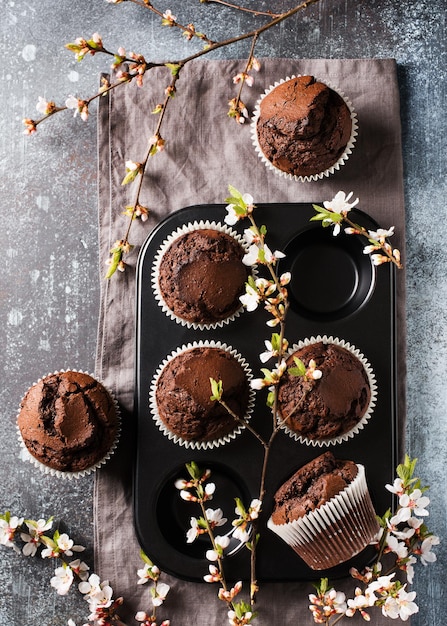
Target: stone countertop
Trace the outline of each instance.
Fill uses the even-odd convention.
[[[77,542],[87,546],[86,560],[92,561],[93,532],[92,519],[93,479],[63,482],[41,475],[20,460],[15,425],[19,401],[29,385],[48,373],[65,367],[93,371],[98,313],[100,274],[97,259],[96,125],[94,114],[86,123],[63,114],[41,126],[36,136],[24,137],[21,119],[36,116],[35,106],[39,96],[62,103],[67,95],[89,96],[96,91],[99,72],[109,66],[99,55],[79,63],[63,44],[99,31],[109,49],[126,48],[160,60],[185,55],[192,48],[175,29],[164,28],[146,9],[128,1],[115,6],[100,0],[40,0],[39,4],[18,0],[1,0],[0,37],[4,58],[0,72],[0,237],[4,258],[0,281],[0,340],[3,353],[1,363],[0,510],[31,518],[54,516]],[[441,581],[447,566],[445,539],[447,499],[444,476],[447,459],[447,312],[447,253],[445,243],[446,204],[446,13],[444,0],[402,2],[398,0],[371,0],[361,3],[344,0],[322,0],[261,38],[256,56],[316,58],[396,57],[401,97],[406,216],[408,370],[406,450],[419,460],[419,471],[425,483],[431,485],[430,528],[445,540],[437,550],[438,561],[429,567],[417,566],[414,586],[421,612],[413,617],[412,626],[445,626],[447,599]],[[60,598],[48,585],[54,565],[41,559],[24,558],[1,546],[0,571],[0,623],[5,626],[64,625],[71,616],[77,624],[86,622],[86,603],[76,592]],[[215,40],[227,38],[232,30],[250,30],[255,22],[250,16],[193,0],[160,1],[160,8],[194,23]],[[214,58],[243,58],[247,53],[246,42],[214,53]],[[293,6],[293,1],[257,2],[256,6],[277,11]]]

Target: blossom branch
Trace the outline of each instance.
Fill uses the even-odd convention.
[[[88,119],[90,103],[121,85],[134,81],[141,87],[145,73],[156,67],[166,66],[172,73],[179,72],[184,65],[210,52],[248,39],[252,40],[251,47],[245,69],[234,78],[235,83],[241,82],[236,97],[230,100],[228,115],[242,124],[249,115],[241,98],[243,84],[251,85],[254,78],[248,74],[252,69],[259,70],[259,65],[254,56],[254,48],[260,35],[320,0],[307,0],[284,12],[277,14],[249,9],[221,0],[211,0],[211,3],[224,5],[231,8],[252,13],[256,16],[265,16],[271,18],[268,22],[253,30],[221,41],[215,42],[197,30],[193,23],[186,25],[179,23],[170,10],[162,11],[157,8],[148,0],[129,0],[134,3],[149,10],[161,18],[163,26],[180,28],[187,39],[197,38],[206,42],[203,49],[182,59],[163,63],[157,62],[147,63],[143,55],[132,53],[126,54],[125,50],[121,48],[115,53],[105,48],[99,34],[95,33],[91,39],[79,38],[65,46],[74,53],[78,61],[98,53],[113,57],[112,69],[116,72],[117,82],[111,84],[105,79],[102,87],[97,94],[85,99],[69,96],[65,106],[57,107],[53,101],[48,102],[39,97],[38,111],[45,113],[43,117],[37,120],[30,118],[24,118],[25,134],[30,135],[35,133],[39,124],[57,113],[70,109],[84,121]],[[124,237],[116,242],[111,250],[111,256],[108,261],[110,265],[105,277],[110,278],[118,269],[124,272],[125,264],[122,259],[133,247],[129,242],[130,230],[135,218],[147,219],[148,210],[139,201],[142,185],[142,179],[146,171],[149,156],[162,147],[159,135],[161,124],[166,106],[166,102],[154,136],[158,139],[155,143],[150,143],[147,155],[142,163],[130,174],[128,182],[140,175],[135,203],[126,207],[125,213],[129,220]],[[126,0],[107,0],[112,4],[119,4]]]
[[[200,0],[201,3],[213,4],[217,4],[239,11],[249,13],[255,16],[267,16],[273,18],[279,17],[280,14],[274,13],[271,11],[262,11],[245,7],[240,6],[233,3],[228,2],[224,0]]]
[[[362,583],[363,588],[357,587],[353,598],[346,599],[345,594],[328,587],[328,579],[321,579],[316,588],[317,592],[309,596],[311,603],[310,608],[315,622],[333,626],[345,617],[350,618],[359,612],[365,621],[370,621],[371,617],[368,611],[373,607],[379,607],[386,618],[406,620],[419,610],[415,601],[416,593],[407,591],[407,585],[412,583],[414,574],[413,567],[419,557],[423,565],[436,561],[436,556],[431,549],[440,543],[439,537],[431,533],[423,521],[428,515],[427,507],[430,501],[424,494],[426,488],[421,486],[420,480],[414,477],[416,459],[411,460],[406,454],[404,463],[397,467],[397,477],[392,485],[386,485],[387,489],[398,497],[398,506],[394,516],[388,510],[383,517],[378,518],[381,528],[377,541],[377,554],[374,564],[360,572],[353,567],[350,572],[352,577]],[[387,572],[383,572],[382,558],[387,554],[393,554],[394,563]],[[395,581],[395,574],[400,570],[406,573],[407,582]]]
[[[371,255],[371,259],[374,265],[379,265],[389,262],[393,263],[398,269],[402,269],[401,256],[400,251],[396,248],[393,249],[388,240],[394,233],[394,226],[387,229],[368,230],[352,221],[348,216],[350,210],[358,204],[359,200],[358,198],[353,202],[349,202],[353,194],[351,191],[347,196],[344,192],[339,191],[331,201],[325,201],[322,207],[314,204],[313,206],[316,211],[316,215],[311,218],[311,221],[321,221],[323,227],[333,226],[333,233],[335,236],[339,234],[342,224],[348,224],[344,230],[345,234],[362,236],[366,238],[370,245],[364,247],[363,253]]]

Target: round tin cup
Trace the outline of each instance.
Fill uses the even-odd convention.
[[[152,277],[151,279],[153,291],[157,303],[168,317],[177,323],[187,328],[191,328],[195,330],[207,330],[220,328],[234,320],[243,312],[244,308],[242,304],[229,316],[215,322],[209,323],[200,323],[187,320],[175,314],[167,304],[160,290],[159,283],[159,274],[163,256],[174,242],[186,234],[198,230],[210,229],[227,234],[238,242],[246,254],[248,251],[248,247],[243,237],[234,230],[219,222],[201,220],[185,224],[174,231],[164,240],[155,255],[152,268]]]
[[[265,90],[256,103],[251,122],[251,135],[253,145],[258,156],[266,166],[270,170],[287,179],[299,182],[308,182],[320,180],[333,174],[341,168],[347,161],[354,147],[358,133],[358,126],[357,115],[351,102],[339,88],[335,87],[326,80],[321,80],[315,77],[316,80],[323,83],[342,98],[350,111],[352,125],[351,130],[351,135],[343,152],[333,165],[319,173],[310,175],[294,175],[284,171],[277,167],[266,157],[259,144],[257,130],[257,124],[260,114],[260,106],[262,101],[270,92],[281,84],[299,77],[302,75],[299,74],[286,77],[276,82]]]
[[[168,363],[181,354],[195,348],[216,348],[227,352],[235,358],[243,369],[245,373],[249,390],[249,397],[246,412],[243,419],[246,423],[250,420],[254,405],[255,399],[255,392],[251,389],[250,384],[252,377],[251,369],[245,359],[232,347],[218,341],[204,341],[200,340],[189,343],[182,346],[172,352],[162,361],[155,374],[150,388],[149,401],[152,416],[160,431],[174,443],[181,446],[189,449],[204,450],[215,448],[226,444],[230,442],[240,435],[245,428],[244,424],[236,424],[233,430],[217,439],[213,440],[202,441],[186,440],[171,431],[161,418],[159,414],[156,398],[156,393],[158,380],[162,372]]]
[[[24,441],[18,425],[16,425],[19,443],[21,448],[19,456],[23,460],[31,463],[44,474],[67,480],[79,479],[91,474],[106,463],[114,453],[118,445],[121,432],[121,416],[118,403],[113,393],[107,387],[104,383],[92,374],[86,371],[71,369],[63,369],[47,374],[47,376],[40,378],[28,388],[22,399],[23,400],[30,389],[31,389],[41,381],[48,376],[55,375],[61,373],[72,372],[84,374],[91,376],[94,380],[102,385],[112,400],[114,405],[117,424],[115,438],[106,454],[91,466],[79,471],[65,471],[56,469],[44,464],[31,454]]]
[[[268,521],[267,526],[293,548],[309,567],[315,570],[321,570],[328,569],[347,561],[361,552],[376,539],[379,527],[367,486],[364,467],[358,464],[358,472],[352,483],[326,503],[302,517],[289,523],[278,525],[273,522],[271,516]]]
[[[341,339],[325,335],[321,336],[319,335],[301,341],[291,347],[288,352],[288,356],[300,349],[306,346],[322,342],[327,344],[331,343],[346,349],[354,355],[362,364],[368,379],[370,390],[370,400],[367,408],[364,414],[357,424],[351,429],[333,438],[323,439],[313,439],[299,434],[295,432],[285,424],[280,424],[286,433],[298,442],[316,447],[320,447],[336,445],[346,441],[352,438],[365,427],[372,415],[377,401],[377,387],[375,375],[371,366],[365,357],[356,347]]]

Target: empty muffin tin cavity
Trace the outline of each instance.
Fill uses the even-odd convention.
[[[281,263],[281,271],[290,271],[292,276],[289,288],[290,305],[299,314],[307,318],[324,321],[339,320],[354,313],[367,302],[373,291],[375,282],[375,270],[369,255],[363,254],[364,244],[359,238],[341,233],[337,236],[332,235],[332,228],[324,228],[320,226],[306,228],[289,241],[284,250],[286,257]]]

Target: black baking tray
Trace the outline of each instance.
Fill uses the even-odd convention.
[[[292,270],[292,281],[289,287],[291,306],[288,314],[285,334],[291,345],[306,337],[326,335],[345,340],[362,352],[373,368],[377,384],[377,403],[371,418],[363,430],[347,441],[328,448],[303,445],[281,431],[271,450],[260,528],[261,536],[258,546],[257,569],[258,579],[264,581],[311,580],[326,574],[333,578],[347,575],[350,566],[362,567],[372,558],[371,547],[350,561],[325,572],[312,571],[290,547],[265,526],[271,512],[273,493],[296,469],[330,448],[339,459],[350,459],[365,466],[368,485],[376,511],[380,516],[393,505],[392,496],[384,487],[393,480],[397,456],[395,271],[391,262],[376,268],[362,251],[366,240],[342,233],[334,237],[331,227],[323,228],[319,222],[309,222],[315,212],[311,204],[259,204],[255,210],[256,223],[267,227],[267,242],[270,248],[284,251],[287,255],[281,262],[280,271]],[[260,469],[263,456],[261,445],[246,430],[229,444],[209,450],[190,450],[175,444],[162,434],[152,418],[149,405],[149,392],[152,379],[161,362],[175,349],[189,342],[204,340],[220,341],[236,349],[247,361],[255,378],[261,377],[259,356],[272,330],[266,324],[269,315],[261,308],[251,313],[245,311],[228,325],[212,330],[196,330],[183,326],[168,318],[154,298],[151,281],[154,257],[161,244],[171,232],[187,223],[202,220],[224,223],[226,205],[199,205],[181,209],[172,214],[153,230],[141,248],[137,268],[136,293],[136,365],[135,406],[138,428],[134,478],[134,519],[137,536],[143,550],[164,571],[182,579],[201,582],[208,569],[205,553],[209,546],[206,535],[187,545],[186,535],[191,517],[201,515],[197,505],[181,500],[174,483],[178,477],[187,478],[185,463],[193,461],[212,470],[212,480],[218,486],[210,507],[221,507],[230,522],[234,517],[234,497],[241,497],[246,505],[258,495]],[[245,548],[226,558],[226,574],[229,580],[249,579],[249,552]],[[262,391],[257,393],[251,424],[266,436],[271,428],[271,414],[265,403],[267,395]],[[353,220],[369,229],[375,229],[379,226],[366,214],[355,209],[350,214]],[[243,221],[232,227],[240,233],[249,225]],[[221,535],[231,527],[219,529]]]

